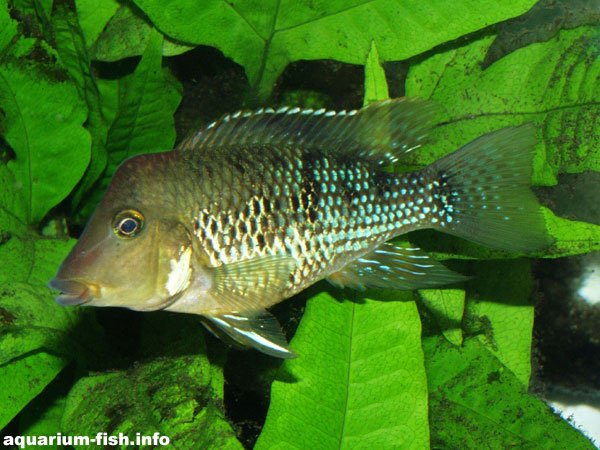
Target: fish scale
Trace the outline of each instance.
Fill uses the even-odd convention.
[[[318,149],[284,148],[271,146],[232,147],[215,150],[216,160],[204,166],[203,178],[218,171],[230,181],[232,188],[216,183],[219,189],[206,190],[194,208],[199,211],[192,225],[211,266],[218,266],[269,255],[288,254],[294,258],[296,266],[286,287],[285,296],[291,295],[314,281],[337,271],[352,260],[395,235],[402,234],[437,220],[439,207],[432,194],[433,184],[425,185],[423,176],[419,173],[402,176],[379,171],[373,162],[366,160],[342,161]],[[240,198],[245,198],[246,202],[238,202]]]
[[[284,359],[294,357],[275,318],[265,309],[324,278],[339,286],[356,288],[419,289],[460,282],[467,278],[448,269],[415,246],[387,242],[413,230],[430,228],[498,249],[517,252],[539,249],[550,244],[537,200],[529,188],[535,132],[531,126],[508,128],[484,135],[421,170],[398,174],[382,170],[422,145],[436,111],[431,103],[413,99],[396,99],[373,104],[360,110],[336,112],[287,107],[229,114],[183,141],[175,151],[134,156],[120,166],[90,222],[49,286],[61,292],[56,301],[63,305],[121,306],[144,311],[159,309],[201,315],[204,324],[218,336]]]

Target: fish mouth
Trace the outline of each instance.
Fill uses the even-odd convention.
[[[81,282],[73,280],[68,280],[57,278],[53,278],[48,283],[48,288],[61,292],[56,298],[55,301],[62,306],[68,306],[79,305],[90,302],[94,297],[91,288],[85,284]]]

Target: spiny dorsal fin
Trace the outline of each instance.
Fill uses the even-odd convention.
[[[347,153],[355,157],[368,157],[380,164],[390,164],[396,162],[399,156],[421,146],[436,112],[434,103],[417,99],[402,98],[387,100],[369,105],[359,110],[334,112],[323,109],[318,110],[283,107],[276,110],[271,108],[262,108],[253,112],[238,112],[225,116],[182,142],[179,148],[183,151],[213,150],[234,145],[290,145],[308,148],[321,148],[327,151]]]
[[[329,276],[328,280],[333,284],[339,287],[349,287],[357,289],[363,289],[367,287],[400,290],[412,290],[433,287],[463,281],[469,278],[450,270],[416,247],[405,247],[397,246],[391,243],[385,243],[379,248],[349,264],[340,271]]]
[[[252,313],[238,314],[234,313],[215,316],[204,316],[205,321],[204,324],[209,330],[219,338],[226,337],[236,343],[246,347],[251,347],[271,356],[287,359],[295,358],[299,355],[289,349],[287,342],[278,322],[270,313],[263,309]]]

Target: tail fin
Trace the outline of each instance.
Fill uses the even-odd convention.
[[[433,227],[489,247],[510,251],[532,251],[549,245],[552,241],[545,231],[545,224],[538,201],[530,189],[533,149],[536,142],[534,127],[528,125],[506,128],[480,137],[425,169],[435,187],[434,197],[440,202],[440,218]]]

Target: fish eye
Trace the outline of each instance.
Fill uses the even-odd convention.
[[[133,210],[126,210],[117,214],[113,220],[113,230],[117,236],[124,238],[129,238],[133,237],[139,233],[143,226],[143,215],[137,211]]]

